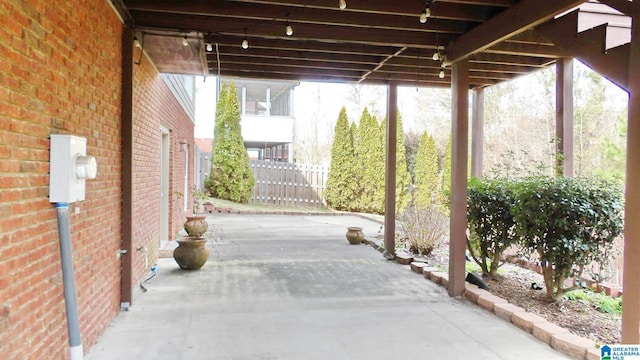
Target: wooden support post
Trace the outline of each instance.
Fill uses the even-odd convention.
[[[640,223],[639,219],[640,213],[640,160],[640,109],[640,74],[637,70],[637,63],[640,58],[640,1],[634,1],[629,3],[632,8],[632,26],[631,47],[629,65],[629,94],[627,151],[624,240],[624,264],[623,283],[624,297],[622,317],[622,344],[640,344],[640,280],[640,263],[637,258],[640,253]]]
[[[448,292],[450,296],[463,296],[465,288],[465,262],[467,215],[466,203],[467,191],[468,147],[468,136],[469,120],[468,113],[469,65],[468,60],[462,60],[452,65],[452,151],[451,208],[449,258],[449,279]]]
[[[473,91],[472,104],[472,153],[471,172],[473,177],[481,178],[483,174],[483,162],[484,122],[484,88],[478,88]]]
[[[122,64],[121,115],[122,157],[122,203],[121,207],[122,219],[122,232],[121,249],[125,251],[121,256],[121,307],[126,310],[131,306],[133,294],[133,263],[132,259],[133,253],[133,225],[132,221],[133,211],[133,140],[133,50],[134,46],[133,41],[134,34],[132,24],[126,22],[123,27],[122,38]]]
[[[573,93],[573,59],[569,58],[557,59],[556,66],[556,169],[557,176],[572,177],[574,172],[573,121],[574,110]]]
[[[386,155],[385,178],[385,230],[384,235],[385,257],[392,260],[395,256],[395,223],[396,217],[395,208],[396,198],[395,200],[396,184],[396,159],[397,127],[397,84],[392,82],[388,86],[388,100],[386,130]]]

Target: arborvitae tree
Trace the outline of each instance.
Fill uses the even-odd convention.
[[[358,151],[359,159],[362,165],[362,179],[361,184],[362,190],[362,194],[359,201],[362,211],[374,213],[383,213],[384,205],[384,147],[377,119],[371,117],[367,109],[365,108],[360,119]],[[382,191],[382,197],[379,196]]]
[[[396,148],[397,152],[396,159],[396,211],[403,211],[409,203],[410,199],[409,187],[411,183],[411,178],[407,164],[405,142],[402,118],[400,114],[398,114],[397,119],[397,137]]]
[[[449,200],[451,189],[451,180],[452,146],[452,141],[451,137],[449,137],[446,148],[442,166],[441,189],[439,193],[439,197],[437,200],[438,205],[442,207],[443,211],[448,211],[450,204]]]
[[[439,181],[438,155],[435,141],[433,137],[424,132],[421,138],[418,151],[415,168],[415,186],[413,194],[413,201],[415,206],[419,208],[428,208],[433,205],[438,195]]]
[[[353,139],[347,117],[346,108],[342,107],[335,128],[331,156],[330,168],[326,185],[325,198],[328,205],[333,208],[339,210],[351,210],[358,194],[358,181],[356,177],[356,170],[353,165],[355,158]]]
[[[405,144],[402,119],[399,113],[397,116],[396,158],[396,178],[395,182],[396,188],[395,192],[396,202],[396,211],[400,212],[404,210],[408,204],[410,199],[409,186],[411,183],[411,178],[407,169]],[[386,119],[384,119],[380,127],[382,135],[385,140],[383,143],[383,152],[386,145]],[[384,157],[386,160],[386,151]],[[382,193],[384,197],[384,188]]]
[[[227,122],[225,118],[228,112],[225,107],[227,103],[227,99],[226,97],[228,93],[227,85],[223,82],[221,86],[215,113],[214,136],[214,144],[216,139],[221,137],[224,132],[223,130],[226,126]]]
[[[242,140],[240,122],[241,118],[235,85],[231,83],[227,89],[223,84],[218,102],[216,112],[216,121],[214,131],[214,146],[211,159],[211,169],[210,174],[204,184],[213,197],[246,204],[252,195],[255,180],[249,165],[249,157]]]
[[[348,204],[348,211],[362,211],[360,200],[362,195],[362,177],[363,171],[362,162],[360,161],[359,144],[359,134],[358,127],[353,121],[349,128],[354,152],[352,153],[354,154],[351,165],[353,170],[354,175],[353,180],[353,187],[355,190],[354,197],[350,204]]]

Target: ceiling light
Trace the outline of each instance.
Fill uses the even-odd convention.
[[[439,51],[437,51],[433,54],[432,59],[432,60],[436,61],[440,60],[440,56]]]
[[[339,3],[339,8],[343,10],[346,9],[347,5],[345,0],[340,0]]]
[[[207,52],[211,52],[213,51],[213,47],[211,43],[206,43],[205,47]]]
[[[137,48],[141,48],[141,44],[139,40],[138,41],[137,37],[134,36],[134,39],[133,39],[135,47]]]
[[[425,22],[426,24],[427,20],[431,15],[431,13],[429,7],[425,7],[424,11],[421,13],[419,21],[424,24]]]
[[[441,70],[440,71],[438,76],[441,80],[442,79],[445,77],[445,73],[443,69]]]
[[[431,15],[431,11],[430,7],[431,5],[431,1],[429,0],[427,0],[423,11],[420,15],[419,21],[424,24]]]
[[[187,37],[188,36],[184,36],[183,40],[182,41],[182,45],[184,46],[188,46],[189,44]]]
[[[288,12],[287,14],[287,20],[285,30],[286,35],[288,36],[292,36],[294,32],[292,27],[289,22],[289,18],[290,14]]]
[[[245,48],[245,50],[249,48],[249,44],[247,38],[247,28],[245,28],[244,31],[244,38],[241,45],[244,50]]]

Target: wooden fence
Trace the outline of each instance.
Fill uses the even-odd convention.
[[[291,163],[256,160],[251,160],[250,165],[256,181],[253,194],[251,200],[252,203],[263,203],[287,206],[314,207],[320,207],[324,206],[323,199],[323,195],[328,174],[328,169],[322,166]]]

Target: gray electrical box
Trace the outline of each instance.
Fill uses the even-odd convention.
[[[85,180],[95,178],[97,174],[97,165],[95,157],[86,156],[86,138],[69,135],[51,134],[50,159],[50,185],[49,198],[51,203],[71,203],[85,200]]]

